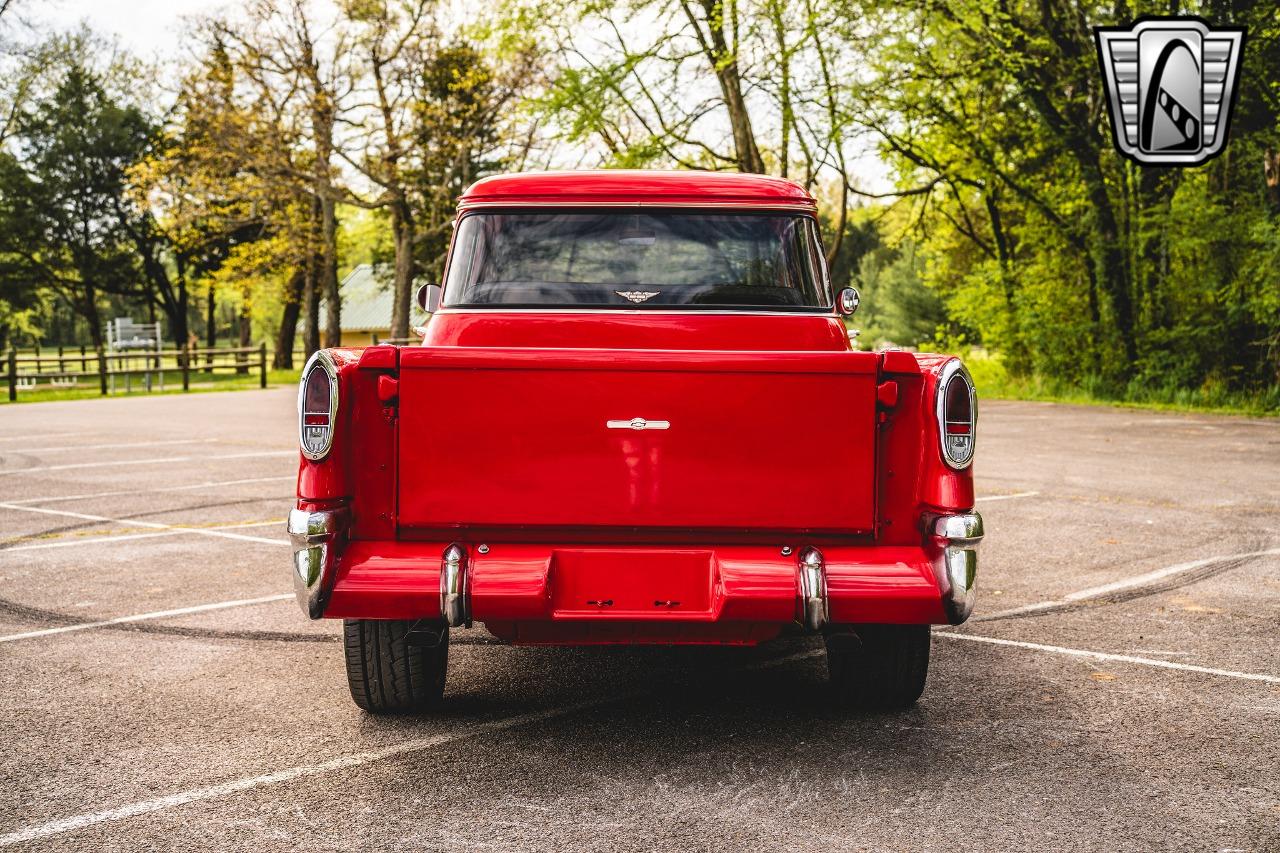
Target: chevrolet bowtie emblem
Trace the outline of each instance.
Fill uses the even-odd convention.
[[[1145,19],[1129,27],[1095,27],[1095,38],[1107,93],[1114,141],[1119,152],[1141,164],[1198,166],[1220,153],[1225,146],[1230,115],[1238,89],[1245,30],[1239,27],[1209,28],[1205,22],[1194,17]]]
[[[631,291],[613,291],[618,295],[634,303],[640,303],[660,294],[660,292],[654,292],[630,290]]]
[[[670,428],[670,422],[665,420],[648,420],[639,417],[628,420],[609,420],[605,423],[608,429],[629,429],[638,431],[647,430],[666,430]]]

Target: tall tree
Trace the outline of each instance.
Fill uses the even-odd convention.
[[[604,164],[618,166],[666,165],[780,174],[818,191],[820,182],[833,182],[838,190],[830,196],[835,209],[829,253],[833,262],[840,251],[855,181],[849,164],[860,133],[848,118],[849,81],[856,78],[858,29],[848,5],[830,0],[802,0],[800,4],[769,0],[680,0],[674,3],[645,0],[623,7],[572,0],[544,0],[533,7],[540,35],[560,61],[543,104],[553,129],[568,143],[602,148]]]
[[[61,294],[86,321],[95,350],[102,352],[105,331],[98,302],[103,293],[136,293],[137,260],[120,214],[128,188],[127,171],[149,144],[152,126],[137,108],[116,103],[109,96],[97,75],[78,63],[67,69],[53,96],[21,117],[17,136],[20,159],[30,178],[25,189],[34,241],[22,252],[25,261],[39,274],[43,283]]]
[[[308,262],[305,291],[309,352],[316,341],[319,323],[317,307],[322,296],[326,308],[323,322],[325,346],[337,346],[341,333],[341,296],[338,285],[337,204],[346,194],[337,165],[338,125],[345,121],[346,102],[355,86],[350,67],[350,42],[342,16],[326,24],[316,24],[311,5],[304,0],[252,0],[244,24],[222,23],[219,28],[262,108],[289,129],[287,139],[303,146],[305,150],[278,149],[264,172],[276,180],[287,179],[310,195],[314,209],[313,250]]]
[[[436,49],[421,66],[416,99],[412,107],[416,117],[414,143],[419,157],[414,178],[421,204],[420,223],[419,266],[439,275],[453,222],[455,200],[470,184],[488,174],[519,166],[531,143],[526,127],[536,127],[532,117],[519,114],[519,99],[537,85],[540,56],[535,47],[522,39],[497,50],[457,39]]]
[[[377,188],[376,198],[357,200],[365,207],[381,207],[388,210],[394,248],[392,313],[390,327],[392,338],[407,338],[415,265],[414,253],[417,240],[417,206],[411,179],[414,165],[415,113],[412,106],[417,92],[418,70],[431,50],[435,30],[429,16],[434,0],[360,0],[346,3],[345,11],[354,26],[353,41],[359,56],[358,72],[369,113],[356,140],[355,151],[342,153],[346,161]]]

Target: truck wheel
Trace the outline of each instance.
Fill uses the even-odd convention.
[[[930,643],[930,627],[926,625],[873,625],[858,625],[853,631],[829,633],[826,637],[828,666],[835,702],[839,707],[881,710],[903,709],[911,706],[923,692],[928,670]]]
[[[444,623],[407,620],[344,620],[344,645],[346,668],[351,695],[358,706],[366,711],[383,714],[420,712],[438,706],[442,700],[448,660],[448,628]]]

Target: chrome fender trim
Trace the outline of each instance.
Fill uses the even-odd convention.
[[[977,565],[977,549],[985,534],[982,517],[976,512],[934,516],[927,522],[928,537],[939,551],[939,556],[934,561],[935,574],[942,594],[942,602],[951,625],[966,621],[974,608]]]
[[[311,619],[322,618],[335,579],[339,556],[347,537],[350,521],[350,511],[346,507],[333,510],[313,511],[291,509],[287,522],[287,531],[290,537],[293,553],[293,582],[295,597],[302,611]]]
[[[442,557],[440,581],[440,606],[441,616],[449,627],[471,627],[471,619],[467,572],[468,559],[466,549],[455,543],[448,546],[443,553]]]
[[[799,583],[801,610],[801,623],[806,630],[813,632],[821,631],[829,622],[829,610],[825,572],[825,561],[821,552],[816,548],[804,549],[799,558]]]

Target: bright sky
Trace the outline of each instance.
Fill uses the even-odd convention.
[[[58,30],[72,28],[86,20],[97,32],[118,37],[123,46],[144,59],[169,58],[174,55],[174,48],[181,32],[183,16],[206,14],[229,6],[228,0],[27,0],[18,7],[30,19],[47,23]]]
[[[244,0],[19,0],[15,8],[31,23],[58,29],[74,28],[85,20],[96,32],[117,37],[123,46],[142,60],[178,59],[184,18],[242,7]],[[854,171],[862,187],[874,191],[884,191],[890,186],[885,165],[868,149],[855,159]],[[311,0],[318,8],[327,5],[330,0]]]

